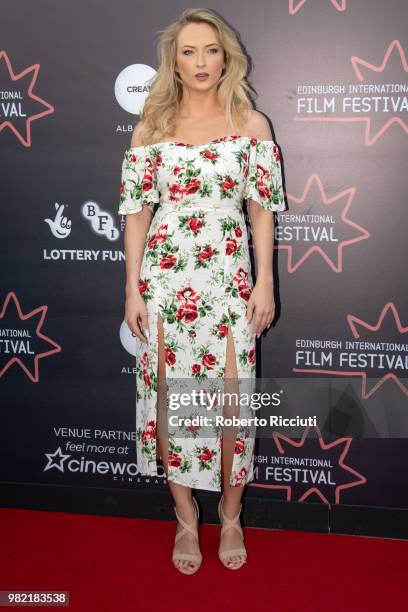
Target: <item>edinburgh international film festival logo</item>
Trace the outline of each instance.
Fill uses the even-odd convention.
[[[255,468],[265,482],[251,482],[248,487],[267,489],[275,492],[279,495],[283,495],[283,500],[301,502],[306,500],[315,501],[316,497],[330,508],[333,503],[338,504],[343,502],[341,497],[344,490],[367,484],[367,478],[349,465],[348,456],[353,439],[349,437],[342,437],[329,442],[324,441],[319,427],[306,427],[300,439],[293,439],[279,432],[273,432],[273,439],[277,452],[273,452],[263,456],[260,465]],[[272,480],[273,484],[268,483]]]
[[[293,88],[297,94],[295,98],[296,106],[294,120],[301,122],[327,122],[343,124],[355,124],[359,128],[363,126],[363,132],[357,131],[356,136],[363,135],[365,146],[372,146],[392,128],[401,130],[408,135],[407,115],[408,107],[407,93],[408,89],[407,78],[408,66],[405,52],[399,40],[393,40],[385,50],[373,45],[370,50],[370,56],[375,48],[377,51],[375,61],[366,55],[362,57],[354,55],[347,60],[350,66],[350,77],[347,81],[323,84],[319,83],[299,84]],[[338,70],[331,69],[332,74],[344,73],[346,66],[338,66]]]
[[[276,243],[273,249],[287,251],[287,272],[292,273],[297,271],[312,258],[317,257],[334,272],[341,273],[345,264],[345,250],[370,237],[369,231],[352,220],[352,208],[357,190],[355,186],[350,186],[330,197],[326,194],[324,186],[319,175],[315,174],[308,179],[301,196],[296,196],[286,192],[289,203],[289,211],[277,214],[279,222],[276,226],[275,231]]]
[[[26,147],[30,147],[32,143],[31,136],[31,123],[53,112],[55,108],[34,92],[36,86],[40,68],[40,64],[34,64],[18,72],[12,65],[6,51],[1,49],[0,54],[0,132],[6,128],[10,129],[21,143]]]
[[[354,377],[361,380],[361,397],[365,400],[371,397],[384,385],[392,384],[402,393],[402,397],[408,397],[408,382],[406,374],[408,367],[408,327],[401,322],[401,318],[395,303],[389,302],[383,306],[376,316],[364,317],[351,313],[347,315],[343,337],[295,337],[295,351],[293,372],[303,374],[327,375],[331,377],[345,377],[349,379]]]
[[[48,306],[43,305],[25,313],[15,292],[11,291],[6,297],[0,311],[0,332],[1,346],[0,379],[14,366],[18,366],[32,382],[40,382],[40,360],[47,358],[62,350],[61,346],[44,333],[45,322]]]
[[[289,14],[294,15],[300,11],[309,0],[288,0],[289,8]],[[325,3],[330,3],[337,11],[342,12],[346,10],[347,4],[347,0],[321,0]]]

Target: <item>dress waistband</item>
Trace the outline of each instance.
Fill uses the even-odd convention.
[[[166,213],[180,214],[198,212],[204,212],[220,214],[226,213],[230,213],[235,212],[240,214],[244,212],[238,208],[234,206],[219,206],[215,207],[193,206],[187,206],[180,209],[176,209],[168,207],[161,205],[158,210],[161,210]]]

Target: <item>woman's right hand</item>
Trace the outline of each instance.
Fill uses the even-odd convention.
[[[146,337],[142,332],[148,334],[149,330],[147,307],[139,291],[137,289],[127,293],[125,304],[125,315],[124,319],[131,331],[142,341],[148,343],[149,338],[147,334]]]

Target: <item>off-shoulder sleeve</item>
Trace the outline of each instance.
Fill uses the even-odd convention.
[[[282,211],[286,208],[282,183],[281,161],[278,148],[276,144],[273,140],[265,140],[253,138],[250,140],[249,157],[249,164],[244,191],[244,198],[247,200],[253,200],[259,203],[264,209],[272,211]]]
[[[153,213],[155,203],[159,201],[159,193],[157,187],[157,173],[148,146],[139,146],[127,148],[123,156],[120,190],[120,200],[118,214],[123,215],[139,212],[142,210],[144,204],[148,206]]]

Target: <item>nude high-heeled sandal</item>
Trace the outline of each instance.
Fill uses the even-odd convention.
[[[221,562],[226,568],[234,570],[239,569],[247,562],[247,555],[245,547],[241,547],[232,549],[227,549],[223,551],[220,550],[221,544],[219,547],[218,555]],[[229,519],[224,513],[222,509],[223,498],[224,496],[222,495],[218,505],[218,513],[222,525],[221,532],[221,539],[226,530],[233,528],[237,530],[243,539],[243,534],[239,519],[242,508],[242,504],[240,504],[240,509],[238,514],[233,519]],[[241,556],[243,562],[237,561],[235,562],[230,559],[234,556]],[[228,560],[237,565],[228,565]]]
[[[186,553],[181,553],[173,552],[172,559],[175,568],[181,572],[181,573],[189,575],[195,573],[200,568],[202,560],[202,554]],[[184,521],[177,513],[176,507],[174,507],[174,511],[179,522],[182,525],[183,529],[179,530],[175,537],[175,543],[189,531],[198,541],[198,528],[199,508],[196,500],[193,496],[192,498],[195,508],[196,518],[193,522],[189,524]],[[188,566],[184,567],[176,565],[174,562],[179,560],[185,560],[193,562],[196,566],[190,570]]]

